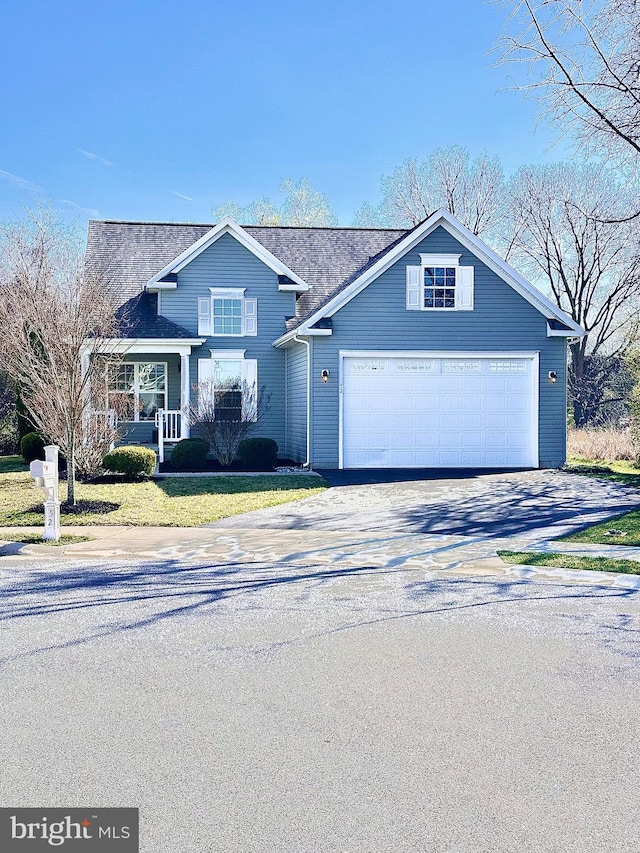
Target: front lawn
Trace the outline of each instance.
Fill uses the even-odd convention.
[[[29,468],[20,455],[13,455],[9,456],[0,456],[0,476],[7,473],[24,472],[28,472]]]
[[[571,541],[598,544],[608,544],[634,546],[640,546],[640,510],[635,510],[621,516],[613,518],[571,534],[559,538],[559,541]]]
[[[506,564],[515,564],[571,569],[611,572],[640,575],[640,562],[630,560],[599,557],[581,556],[557,553],[498,551],[498,555]]]
[[[609,480],[636,487],[640,487],[640,469],[632,462],[621,460],[614,461],[592,460],[571,458],[563,470],[601,479]]]
[[[168,478],[157,481],[77,484],[76,493],[80,504],[78,512],[66,513],[63,505],[61,525],[119,525],[192,527],[236,514],[298,500],[321,492],[329,485],[319,477],[303,475],[281,476],[265,475],[254,477]],[[44,524],[42,492],[35,487],[25,466],[15,467],[17,463],[5,461],[21,457],[4,457],[0,462],[0,527],[39,526]],[[60,500],[66,498],[66,483],[60,482]]]
[[[583,530],[560,538],[560,541],[572,541],[599,544],[610,544],[634,546],[640,546],[640,509],[589,527]],[[629,461],[618,461],[608,462],[579,459],[572,459],[566,467],[568,471],[599,479],[613,481],[640,489],[640,470]]]

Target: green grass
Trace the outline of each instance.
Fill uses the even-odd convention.
[[[610,462],[601,460],[580,459],[572,457],[565,467],[567,471],[597,478],[618,482],[640,488],[640,469],[632,462],[619,460]]]
[[[633,546],[640,546],[640,509],[639,509],[594,525],[572,534],[562,537],[558,541],[572,541],[596,544],[611,544]],[[608,462],[601,460],[589,460],[572,458],[566,470],[592,477],[616,482],[640,489],[640,470],[633,463],[626,461],[616,461]],[[610,530],[621,531],[617,534],[610,534]]]
[[[29,468],[20,455],[14,455],[10,456],[0,456],[0,475],[7,473],[24,472],[28,472]]]
[[[80,511],[72,514],[61,513],[61,525],[118,525],[191,527],[248,511],[298,500],[321,492],[329,485],[317,476],[294,475],[290,477],[265,475],[256,477],[168,478],[156,481],[108,484],[76,484]],[[44,524],[42,493],[34,485],[25,467],[4,473],[0,467],[0,527],[37,526]],[[60,482],[60,500],[66,499],[66,483]],[[4,457],[4,461],[15,457]]]
[[[608,520],[560,538],[558,541],[570,541],[597,544],[608,544],[632,546],[640,546],[640,509],[625,514]],[[611,533],[608,531],[616,531]]]
[[[611,572],[640,575],[640,562],[629,560],[600,557],[580,556],[556,553],[497,551],[498,555],[506,564],[520,564],[538,567],[537,566],[571,569]]]
[[[9,533],[5,532],[0,534],[0,540],[7,542],[17,542],[25,544],[41,544],[53,546],[58,546],[78,543],[80,542],[93,541],[95,537],[89,536],[66,534],[62,534],[58,541],[52,540],[44,540],[41,535],[28,533]]]

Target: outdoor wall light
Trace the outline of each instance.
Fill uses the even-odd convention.
[[[549,371],[548,376],[549,382],[553,384],[557,381],[557,372],[555,371]]]
[[[327,383],[329,379],[330,373],[328,369],[323,369],[321,372],[321,378],[322,382]]]

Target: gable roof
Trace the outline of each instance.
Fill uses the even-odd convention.
[[[558,321],[567,331],[556,330],[556,334],[577,337],[584,337],[585,331],[564,312],[524,278],[485,243],[443,208],[439,209],[412,230],[405,233],[387,249],[356,273],[335,292],[301,319],[276,341],[274,345],[281,345],[296,335],[306,334],[320,319],[331,317],[354,297],[439,226],[443,227],[481,261],[545,316],[549,320]]]
[[[107,273],[106,287],[116,290],[121,304],[141,293],[148,285],[162,287],[161,278],[168,277],[168,286],[174,286],[175,272],[225,233],[231,233],[280,275],[295,283],[287,288],[299,290],[294,316],[286,322],[287,331],[275,344],[282,344],[296,334],[303,334],[322,319],[331,316],[438,226],[442,226],[462,244],[550,320],[557,322],[555,334],[581,336],[585,333],[578,325],[476,236],[445,210],[439,210],[412,229],[381,229],[279,226],[240,226],[228,217],[216,225],[103,221],[90,220],[87,241],[87,259]]]
[[[199,239],[152,276],[146,285],[147,290],[162,289],[164,280],[170,277],[172,282],[164,286],[175,287],[174,276],[199,255],[225,234],[230,234],[277,274],[286,277],[300,291],[308,291],[308,286],[304,280],[251,235],[248,231],[238,224],[230,217],[225,217],[212,227]]]

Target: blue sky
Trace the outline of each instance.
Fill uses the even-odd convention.
[[[536,124],[536,107],[509,90],[509,69],[492,66],[491,48],[503,27],[504,11],[498,6],[474,0],[381,3],[356,0],[231,2],[111,0],[107,3],[28,1],[6,4],[3,13],[3,68],[0,77],[0,218],[13,217],[39,200],[62,210],[66,219],[104,218],[210,222],[212,209],[231,196],[242,204],[264,194],[278,201],[281,179],[304,177],[328,195],[342,225],[348,225],[362,201],[377,201],[380,177],[409,156],[423,157],[436,147],[461,144],[475,156],[485,151],[500,157],[508,174],[524,163],[552,162],[567,155],[563,145],[553,147],[554,132]]]

